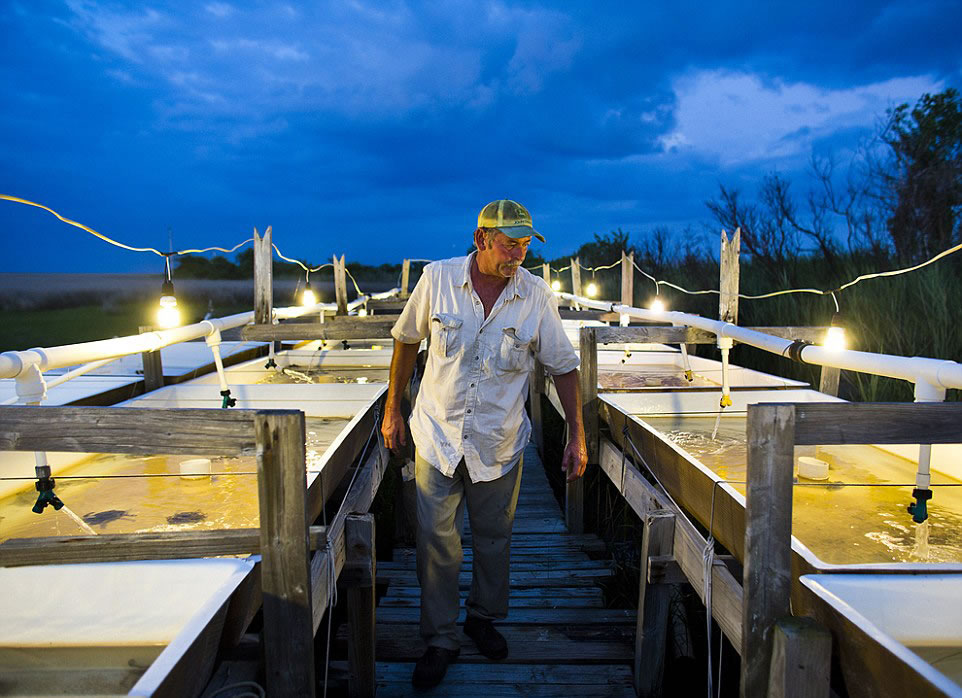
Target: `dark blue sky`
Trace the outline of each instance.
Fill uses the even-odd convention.
[[[638,237],[660,224],[680,231],[709,221],[704,204],[723,182],[752,192],[762,174],[775,170],[791,176],[803,171],[813,150],[842,157],[875,129],[886,108],[962,82],[962,2],[946,1],[759,3],[567,3],[346,1],[326,3],[206,2],[167,3],[23,0],[4,4],[0,17],[0,192],[34,200],[132,245],[166,248],[169,227],[176,248],[235,244],[269,223],[283,253],[320,262],[335,252],[368,263],[451,256],[465,251],[481,205],[502,196],[524,202],[548,241],[541,251],[549,257],[564,255],[596,233],[620,227]],[[0,224],[7,244],[0,271],[161,271],[160,258],[117,250],[35,208],[0,201]]]

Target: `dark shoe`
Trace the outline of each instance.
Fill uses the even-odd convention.
[[[481,653],[488,658],[496,660],[504,659],[508,654],[508,646],[504,637],[494,628],[493,623],[489,620],[468,616],[463,627],[464,631],[475,643]]]
[[[412,677],[412,683],[414,687],[425,689],[437,686],[444,678],[448,665],[457,659],[460,650],[450,650],[434,646],[429,646],[426,651],[417,662]]]

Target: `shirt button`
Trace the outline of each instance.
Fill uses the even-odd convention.
[[[479,358],[481,357],[477,356],[476,355],[475,360],[479,360]]]
[[[471,382],[470,387],[475,387],[475,385],[476,384],[472,383]]]
[[[467,413],[470,414],[471,414],[472,410],[471,409],[467,409]]]

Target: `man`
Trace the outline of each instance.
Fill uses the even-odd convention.
[[[464,630],[487,658],[502,659],[508,655],[507,643],[491,622],[506,617],[508,608],[510,538],[522,471],[521,457],[532,428],[523,408],[528,378],[536,357],[553,376],[565,413],[569,436],[562,463],[570,482],[582,476],[587,460],[577,368],[580,360],[565,335],[554,298],[547,284],[521,267],[533,235],[543,242],[524,206],[509,200],[498,200],[482,208],[473,237],[477,250],[466,257],[443,260],[428,264],[392,331],[395,341],[382,431],[387,447],[395,450],[407,442],[399,400],[410,379],[421,340],[430,335],[428,358],[410,425],[415,445],[418,526],[417,565],[421,594],[421,634],[428,648],[414,668],[413,685],[424,688],[437,685],[461,650],[456,625],[459,608],[458,577],[462,561],[461,520],[466,500],[473,541],[474,565]]]

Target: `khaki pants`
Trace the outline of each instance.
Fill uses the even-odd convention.
[[[418,531],[417,538],[417,570],[421,591],[421,609],[420,632],[426,644],[453,650],[461,648],[456,626],[459,609],[459,575],[463,557],[461,525],[466,500],[473,541],[473,569],[471,589],[466,603],[467,615],[493,620],[505,618],[508,610],[510,539],[521,479],[522,457],[508,473],[493,481],[472,484],[463,459],[450,479],[418,455],[416,464]]]

